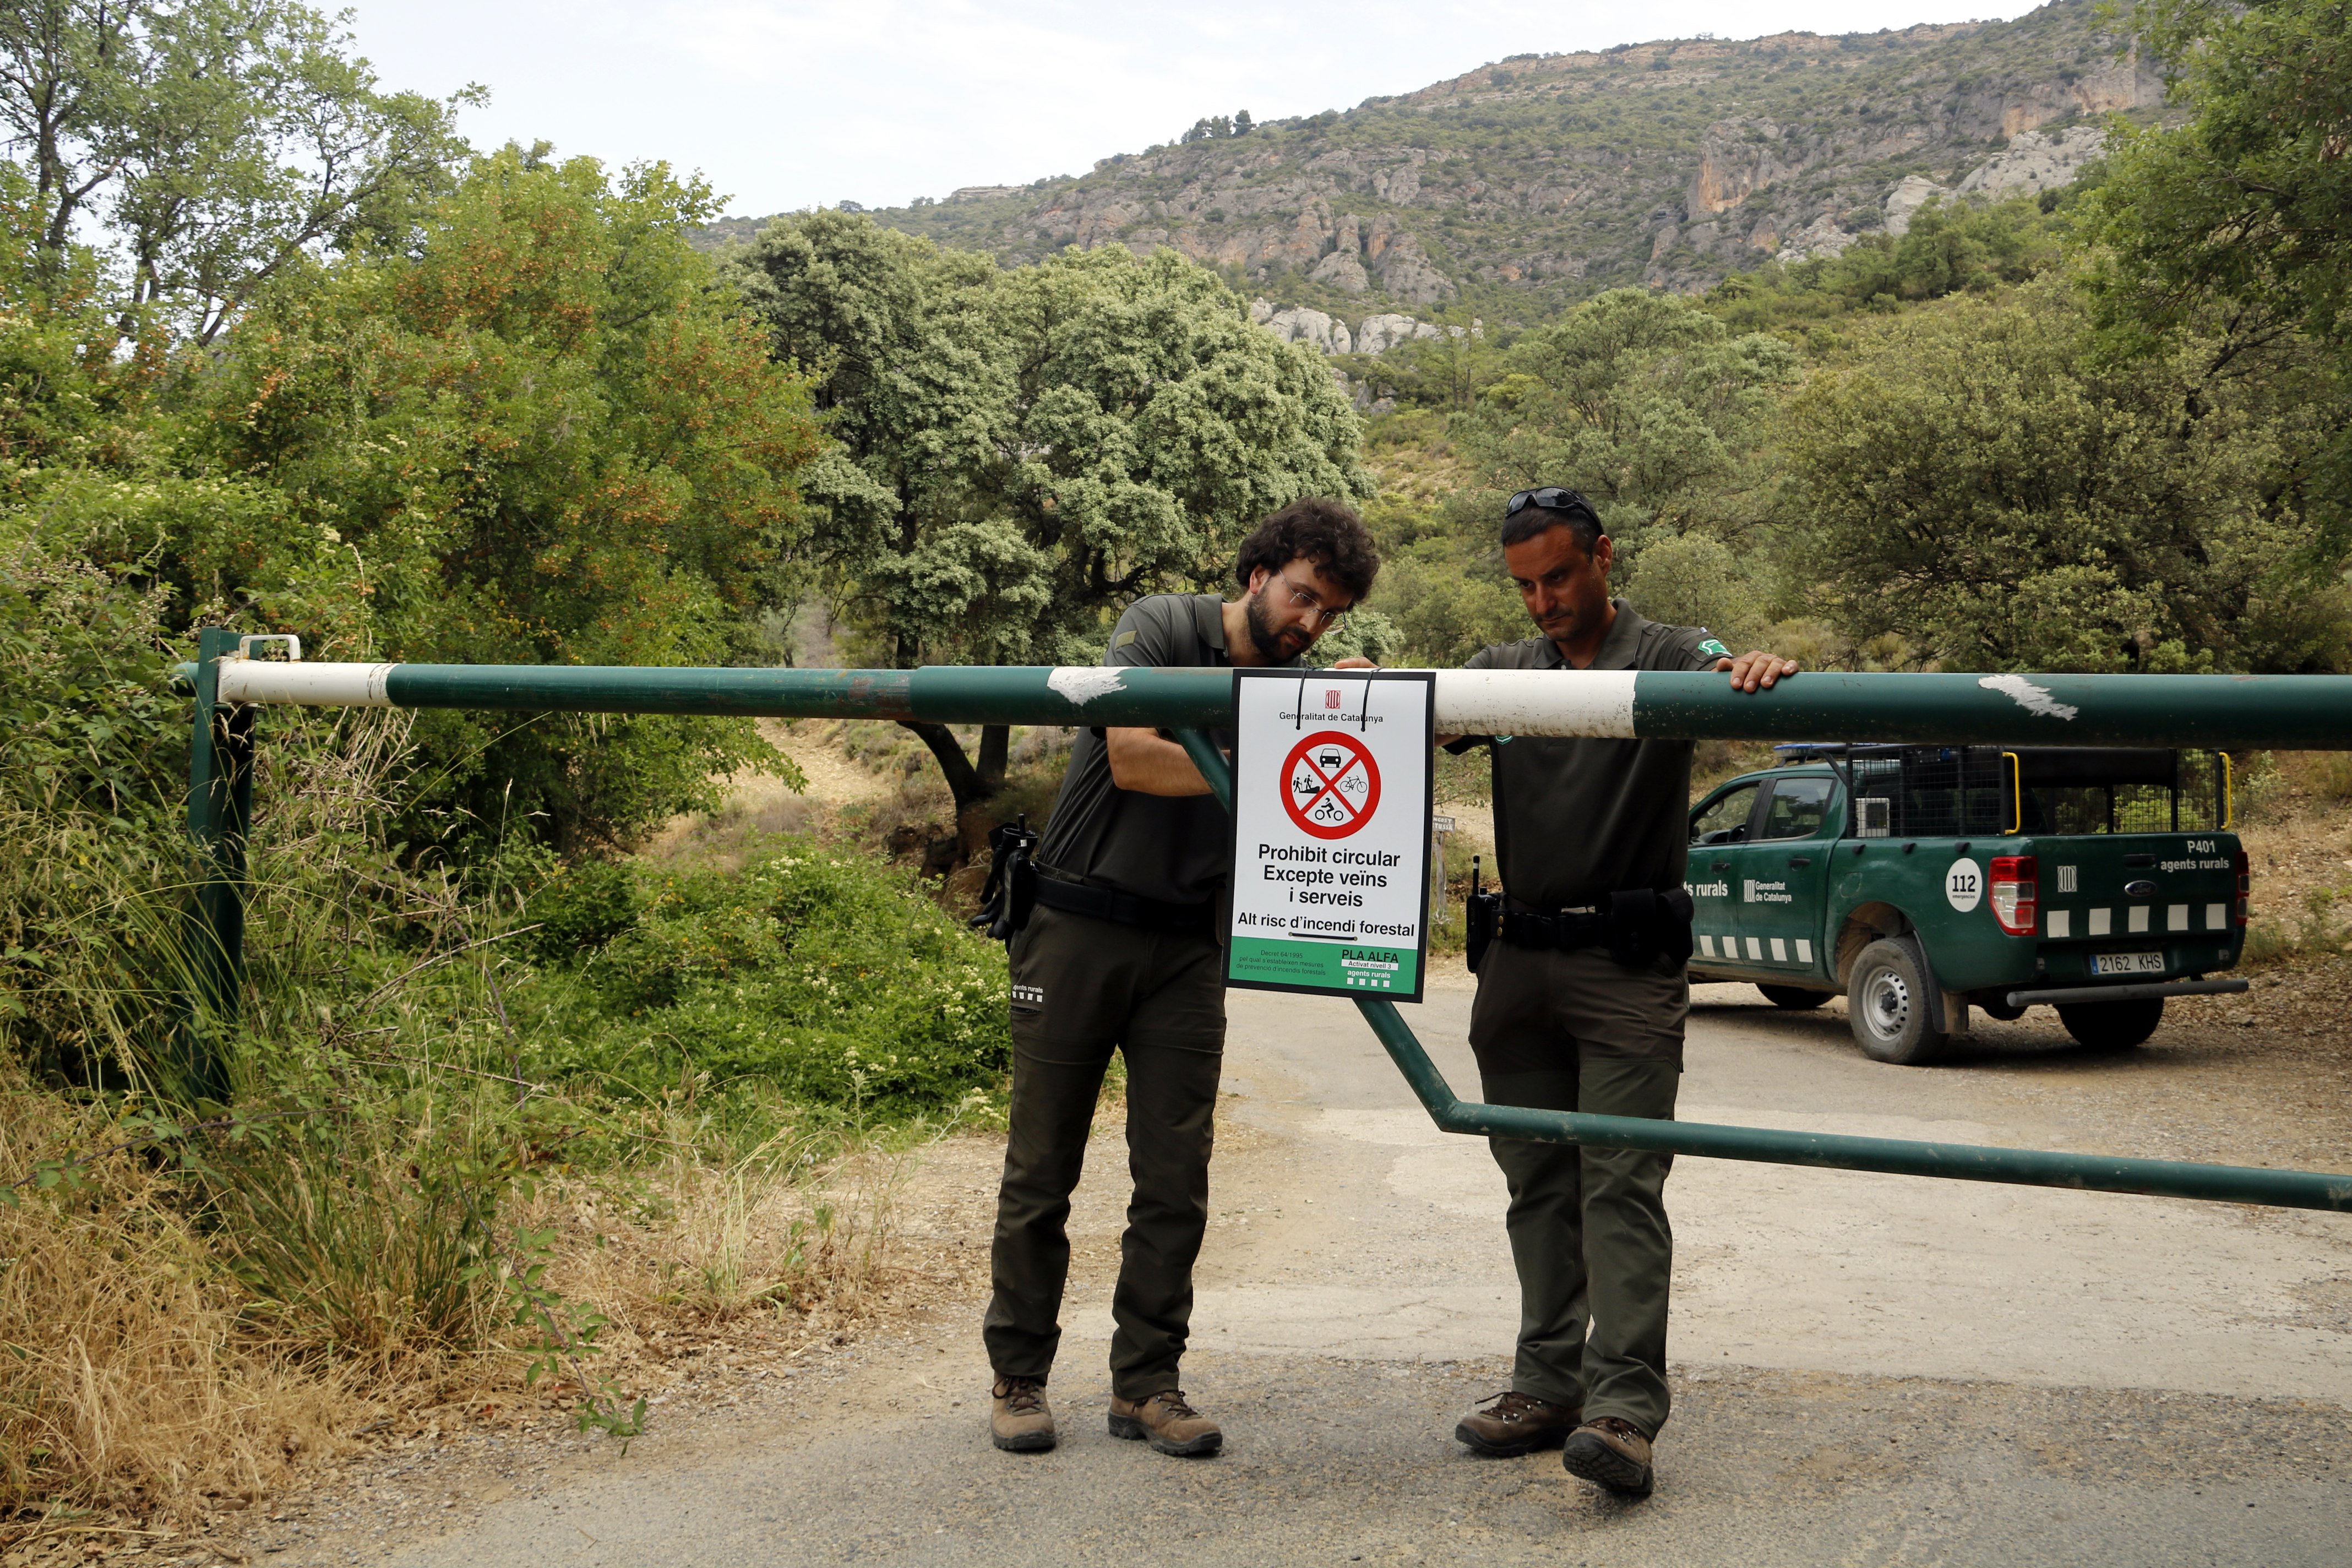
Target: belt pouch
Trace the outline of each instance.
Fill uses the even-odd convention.
[[[1026,827],[1025,813],[1017,823],[1000,824],[988,835],[992,853],[991,870],[982,892],[983,909],[970,923],[983,930],[991,939],[1009,942],[1012,936],[1024,929],[1034,910],[1037,879],[1033,857],[1041,835]]]
[[[1677,964],[1685,963],[1695,950],[1692,924],[1695,906],[1688,891],[1680,886],[1661,892],[1658,899],[1658,944],[1661,954]]]
[[[1652,889],[1633,889],[1610,894],[1606,927],[1608,946],[1613,962],[1629,968],[1645,966],[1662,956],[1678,964],[1687,961],[1693,949],[1690,923],[1692,905],[1687,892],[1678,888],[1663,893]]]

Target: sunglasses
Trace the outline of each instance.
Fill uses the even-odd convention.
[[[1529,506],[1572,514],[1580,514],[1597,522],[1597,514],[1587,499],[1573,489],[1558,487],[1547,487],[1519,491],[1512,495],[1507,503],[1504,515],[1507,520]]]

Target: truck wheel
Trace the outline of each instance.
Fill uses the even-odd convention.
[[[1828,993],[1787,986],[1758,984],[1757,988],[1766,999],[1778,1007],[1790,1010],[1807,1010],[1820,1007],[1830,998]]]
[[[1927,986],[1918,963],[1906,944],[1884,938],[1868,945],[1856,958],[1850,972],[1848,1016],[1852,1033],[1864,1053],[1874,1060],[1902,1065],[1924,1065],[1942,1054],[1949,1037],[1931,1026]]]
[[[2060,1005],[2057,1008],[2063,1026],[2080,1045],[2094,1049],[2118,1049],[2136,1047],[2146,1041],[2159,1025],[2166,1006],[2164,997],[2134,1001]]]

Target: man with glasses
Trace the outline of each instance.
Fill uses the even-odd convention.
[[[1192,1300],[1192,1273],[1207,1222],[1207,1172],[1225,1026],[1219,904],[1229,871],[1231,824],[1182,746],[1160,731],[1117,727],[1082,730],[1036,856],[1035,910],[1010,942],[1013,1064],[1009,1136],[992,1249],[993,1292],[982,1330],[994,1377],[992,1440],[1001,1450],[1049,1450],[1056,1435],[1044,1389],[1060,1340],[1058,1315],[1069,1259],[1066,1224],[1102,1079],[1114,1047],[1126,1054],[1127,1140],[1133,1188],[1113,1305],[1109,1430],[1171,1456],[1205,1457],[1222,1447],[1221,1428],[1188,1405],[1178,1378]],[[1240,598],[1171,594],[1137,601],[1118,622],[1103,662],[1113,667],[1299,667],[1304,656],[1372,585],[1379,563],[1372,540],[1353,511],[1336,501],[1309,498],[1275,511],[1243,542],[1234,569]]]
[[[1497,868],[1505,898],[1491,944],[1475,959],[1478,983],[1469,1035],[1488,1103],[1670,1120],[1681,1073],[1691,943],[1685,877],[1691,742],[1506,736],[1440,737],[1455,753],[1482,743],[1491,749]],[[1507,1229],[1523,1296],[1512,1385],[1461,1420],[1454,1436],[1476,1454],[1506,1458],[1559,1444],[1568,1471],[1629,1497],[1653,1489],[1652,1444],[1668,1414],[1665,1349],[1672,1237],[1662,1197],[1671,1156],[1496,1138],[1489,1144],[1508,1185]],[[1608,593],[1614,550],[1590,502],[1573,489],[1545,487],[1509,498],[1499,539],[1507,568],[1542,636],[1474,655],[1469,668],[1727,671],[1733,689],[1752,693],[1794,673],[1795,664],[1759,650],[1736,658],[1705,628],[1653,624]]]

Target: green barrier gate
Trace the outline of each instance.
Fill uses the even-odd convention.
[[[194,984],[186,1034],[191,1083],[225,1093],[214,1031],[233,1018],[242,966],[244,847],[250,809],[253,705],[450,707],[1167,728],[1176,733],[1229,809],[1230,770],[1202,731],[1228,718],[1233,682],[1229,671],[1098,668],[929,668],[909,671],[324,664],[245,657],[260,639],[208,629],[181,678],[197,696],[188,821],[202,880],[191,913]],[[2212,749],[2352,749],[2352,677],[1908,675],[1807,673],[1769,692],[1736,693],[1719,673],[1438,671],[1435,700],[1440,731],[1676,738],[2090,745],[2189,745]],[[1360,997],[1355,1003],[1438,1127],[1449,1131],[1811,1166],[2352,1212],[2352,1176],[1620,1118],[1460,1101],[1391,1002]]]
[[[2352,743],[2352,676],[2012,676],[1808,673],[1768,692],[1734,693],[1722,675],[1679,672],[1439,670],[1434,698],[1441,731],[1777,741],[1824,740],[2084,746],[2160,745],[2214,749],[2339,749]],[[328,664],[230,658],[219,663],[220,702],[912,720],[946,722],[1193,727],[1222,723],[1231,706],[1231,676],[1216,669],[937,666],[909,671]]]

